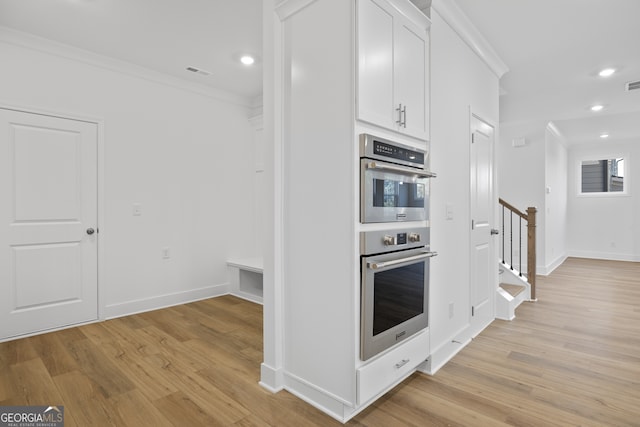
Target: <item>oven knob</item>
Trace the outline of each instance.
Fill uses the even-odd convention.
[[[385,235],[383,238],[383,244],[387,246],[391,246],[396,244],[396,241],[395,236],[389,235]]]
[[[410,242],[419,242],[421,241],[421,237],[419,233],[410,233],[408,237]]]

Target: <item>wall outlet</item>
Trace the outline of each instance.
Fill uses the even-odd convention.
[[[162,250],[162,258],[164,259],[168,259],[171,257],[170,254],[170,248],[168,247],[163,247]]]
[[[449,317],[450,319],[454,317],[454,303],[450,303],[449,306]]]

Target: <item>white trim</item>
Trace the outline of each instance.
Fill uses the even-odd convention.
[[[282,368],[276,369],[264,363],[261,363],[261,378],[258,384],[272,393],[276,393],[284,389],[283,370]]]
[[[550,274],[557,268],[564,263],[564,261],[569,257],[565,254],[563,254],[558,257],[550,263],[545,266],[542,268],[538,268],[538,269],[536,273],[538,275],[547,276]]]
[[[127,62],[105,56],[23,32],[17,31],[0,25],[0,42],[45,53],[123,74],[179,89],[222,101],[232,104],[252,108],[258,102],[257,98],[246,97],[227,91],[191,82]]]
[[[146,298],[108,305],[104,309],[104,318],[109,319],[126,316],[143,312],[165,308],[210,298],[229,294],[229,287],[227,283],[207,287]]]
[[[275,6],[275,11],[281,21],[284,21],[300,11],[311,4],[317,0],[284,0]]]
[[[592,259],[619,261],[636,262],[640,262],[640,255],[634,254],[627,254],[607,252],[590,251],[575,250],[573,251],[569,251],[568,257]]]
[[[555,136],[559,141],[562,146],[566,149],[568,149],[568,143],[565,137],[555,124],[554,122],[550,121],[547,125],[547,130]]]
[[[460,37],[488,66],[497,77],[501,78],[509,69],[494,49],[459,7],[455,2],[448,0],[433,0],[432,7],[444,20]]]
[[[470,325],[466,324],[463,328],[453,335],[451,339],[447,339],[440,345],[432,351],[425,369],[419,369],[419,371],[429,375],[435,375],[439,369],[440,369],[473,340],[467,336],[470,330]]]
[[[284,372],[285,390],[337,420],[344,423],[346,420],[344,416],[345,408],[355,408],[355,405],[340,398],[288,372]]]

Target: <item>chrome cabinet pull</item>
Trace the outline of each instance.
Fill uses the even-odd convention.
[[[402,108],[401,117],[401,121],[400,125],[404,127],[406,130],[406,105]]]
[[[396,123],[401,126],[402,126],[402,104],[399,104],[398,108],[396,108],[396,110],[398,113],[398,120],[396,120]]]
[[[401,361],[395,364],[395,368],[398,369],[399,369],[405,365],[410,362],[410,359],[402,359]]]

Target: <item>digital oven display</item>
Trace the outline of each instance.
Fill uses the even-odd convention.
[[[380,141],[374,140],[373,153],[382,156],[390,158],[424,165],[424,153],[419,152],[384,143]]]

